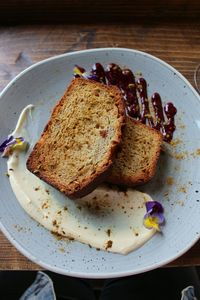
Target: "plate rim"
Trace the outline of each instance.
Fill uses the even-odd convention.
[[[155,60],[166,67],[170,69],[174,72],[191,88],[194,93],[199,99],[200,102],[200,96],[199,94],[186,77],[181,74],[178,70],[166,62],[159,58],[153,55],[146,52],[134,49],[113,47],[106,47],[104,48],[93,48],[89,49],[72,51],[73,52],[68,52],[58,55],[52,56],[43,60],[37,62],[28,67],[13,78],[3,89],[0,93],[0,100],[2,99],[1,98],[10,87],[15,82],[26,73],[30,71],[32,69],[38,66],[46,63],[52,60],[56,60],[66,56],[72,56],[77,54],[94,52],[109,51],[120,51],[136,53],[150,58],[153,60]]]
[[[200,233],[198,234],[190,245],[188,245],[179,252],[167,259],[161,262],[153,263],[147,267],[138,268],[137,271],[131,270],[133,271],[108,272],[78,272],[76,271],[72,272],[66,269],[50,265],[50,264],[41,261],[30,252],[25,249],[12,235],[2,223],[0,219],[0,229],[6,237],[17,250],[30,260],[45,269],[64,275],[83,278],[92,278],[96,279],[115,278],[133,275],[138,274],[152,270],[165,265],[175,260],[181,256],[185,253],[198,241],[200,237]],[[179,78],[183,80],[187,86],[193,93],[196,97],[200,104],[200,96],[190,82],[176,69],[172,66],[161,59],[157,57],[146,52],[141,51],[133,49],[126,48],[110,47],[104,48],[96,48],[81,50],[74,51],[50,57],[35,63],[24,70],[12,79],[0,93],[0,100],[14,83],[31,70],[41,65],[64,57],[73,56],[78,54],[94,52],[116,51],[117,52],[123,51],[124,52],[130,52],[142,55],[160,63],[162,65],[174,72]]]

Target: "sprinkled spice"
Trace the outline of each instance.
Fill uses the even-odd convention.
[[[187,190],[185,186],[181,186],[179,189],[179,191],[183,193],[187,193]]]
[[[110,237],[111,233],[111,230],[109,228],[106,232],[109,237]]]
[[[106,244],[106,249],[105,247],[106,250],[112,247],[113,243],[113,241],[112,240],[108,240]]]
[[[166,184],[170,186],[174,185],[175,182],[174,181],[173,177],[167,177],[166,182]]]
[[[62,246],[60,249],[59,247],[59,251],[63,253],[65,252],[65,250]]]
[[[53,226],[57,226],[57,221],[55,220],[52,221]]]
[[[43,209],[47,209],[49,206],[48,202],[44,202],[46,203],[43,203],[42,208]]]

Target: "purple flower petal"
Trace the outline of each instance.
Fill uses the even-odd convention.
[[[82,75],[83,78],[91,80],[98,81],[98,77],[95,75],[88,72],[84,72]]]
[[[87,78],[91,80],[98,81],[99,81],[97,76],[92,74],[90,74]]]
[[[13,138],[13,140],[12,140],[9,142],[8,142],[7,146],[11,146],[17,144],[24,143],[25,141],[26,140],[22,137],[17,137],[19,138]]]
[[[10,155],[17,145],[17,147],[20,147],[20,149],[25,149],[27,145],[27,143],[23,137],[14,138],[13,136],[9,136],[0,146],[0,152],[3,152],[2,157],[6,157]]]
[[[163,213],[164,211],[163,206],[157,201],[149,201],[145,203],[147,211],[147,213],[152,213],[156,212],[159,213]]]
[[[157,201],[149,201],[145,203],[147,212],[144,216],[144,226],[149,229],[154,228],[158,231],[160,231],[160,226],[158,225],[163,225],[165,221],[165,218],[163,214],[164,210],[162,205]]]
[[[165,218],[163,214],[161,213],[155,213],[151,214],[152,217],[157,219],[158,224],[163,224],[165,222]]]
[[[9,136],[0,146],[0,152],[4,152],[5,148],[9,145],[12,145],[14,140],[14,137],[13,136]]]

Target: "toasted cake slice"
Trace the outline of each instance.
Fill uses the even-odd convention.
[[[76,78],[71,83],[64,95],[55,107],[51,116],[39,140],[34,147],[27,161],[27,169],[46,182],[67,195],[72,198],[82,197],[92,191],[100,183],[105,180],[107,172],[112,164],[113,157],[117,146],[121,140],[121,128],[124,123],[124,106],[120,91],[117,87],[104,85],[90,80]]]
[[[155,174],[157,162],[160,154],[161,145],[162,141],[162,135],[158,131],[147,126],[138,121],[134,120],[130,117],[126,117],[126,123],[124,128],[122,142],[120,146],[120,149],[117,154],[116,158],[111,169],[111,173],[107,179],[107,183],[108,182],[121,185],[133,186],[145,183],[151,179]]]

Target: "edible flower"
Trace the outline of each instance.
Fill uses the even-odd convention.
[[[163,216],[164,211],[163,206],[157,201],[149,201],[145,203],[147,212],[144,217],[144,226],[149,229],[155,228],[157,231],[161,231],[160,226],[160,225],[164,224],[165,220],[164,215]]]
[[[98,77],[95,75],[91,73],[84,71],[86,70],[82,68],[77,65],[76,64],[73,70],[74,77],[81,77],[86,79],[95,80],[93,81],[98,81]]]
[[[0,152],[2,152],[2,157],[4,157],[8,156],[15,150],[19,150],[23,151],[26,150],[27,144],[27,143],[23,137],[18,137],[16,138],[11,135],[12,136],[8,136],[8,138],[1,144],[0,145]]]

